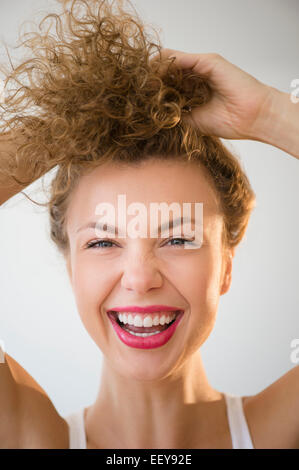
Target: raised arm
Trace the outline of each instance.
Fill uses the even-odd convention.
[[[68,439],[65,421],[59,415],[52,402],[44,390],[22,366],[9,355],[5,353],[4,356],[5,361],[0,363],[0,449],[21,448],[68,448]],[[0,354],[2,359],[4,354]]]
[[[197,54],[169,49],[162,49],[162,58],[174,58],[174,65],[186,69],[190,69],[200,76],[207,79],[213,92],[210,101],[204,105],[194,108],[183,118],[205,134],[212,135],[227,139],[238,139],[255,140],[270,144],[279,148],[299,159],[299,103],[291,101],[291,95],[259,81],[254,77],[230,62],[220,55],[215,53],[205,53]],[[153,66],[155,62],[155,56],[152,61]]]
[[[0,205],[1,205],[16,194],[24,189],[24,187],[18,184],[6,174],[9,168],[10,155],[14,153],[16,149],[16,144],[12,138],[11,139],[11,134],[7,132],[7,133],[0,135]]]
[[[252,132],[251,139],[270,144],[284,151],[298,159],[299,159],[299,102],[296,103],[291,100],[291,94],[286,93],[273,88],[263,112],[260,116],[251,132]]]
[[[26,186],[19,184],[11,177],[10,172],[11,165],[15,165],[15,155],[20,142],[12,132],[7,132],[0,135],[0,206],[9,199],[15,195],[23,190]],[[24,170],[22,177],[26,178]],[[26,166],[23,165],[25,170]]]
[[[24,435],[23,425],[28,423],[28,419],[25,415],[30,413],[32,425],[29,425],[33,436],[34,434],[33,428],[37,429],[38,414],[40,410],[52,410],[51,413],[55,413],[54,408],[49,398],[44,390],[22,366],[7,353],[0,352],[1,361],[0,364],[0,448],[17,448],[21,446],[20,441]],[[17,184],[9,175],[9,170],[10,166],[15,159],[10,159],[20,144],[10,133],[0,135],[0,205],[1,205],[16,194],[24,189],[24,185]],[[22,178],[26,179],[26,174],[22,173]],[[20,162],[21,166],[27,167]]]

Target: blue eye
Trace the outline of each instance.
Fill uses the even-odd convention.
[[[93,242],[89,242],[87,245],[87,249],[92,248],[110,248],[110,246],[107,247],[103,246],[97,246],[98,244],[105,243],[112,244],[116,245],[114,243],[107,239],[101,239],[103,240],[98,240]]]
[[[175,244],[170,246],[184,246],[189,243],[192,243],[193,240],[189,240],[182,238],[180,238],[176,237],[178,238],[173,238],[169,240],[168,240],[167,244],[168,243],[172,242],[176,240],[180,240],[181,241],[185,243],[179,244]]]
[[[111,245],[113,245],[117,246],[115,243],[108,239],[101,239],[96,241],[87,243],[86,247],[87,249],[92,248],[100,248],[104,249],[113,247]],[[176,237],[178,238],[173,238],[167,241],[166,245],[171,242],[177,241],[178,240],[182,242],[184,243],[179,243],[171,244],[171,246],[184,246],[189,243],[189,244],[193,242],[194,240],[195,239],[189,240],[182,238]],[[105,246],[101,245],[101,246],[99,245],[104,243],[106,243],[110,244],[110,246]]]

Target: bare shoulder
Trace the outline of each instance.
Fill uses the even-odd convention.
[[[19,443],[17,447],[27,449],[42,449],[69,448],[69,441],[68,424],[59,414],[49,397],[43,393],[27,386],[21,385],[19,392]]]
[[[254,448],[277,448],[282,449],[299,448],[299,364],[290,370],[269,386],[256,395],[245,397],[243,400],[244,411],[253,442]]]
[[[0,377],[2,380],[0,390],[0,404],[4,403],[4,408],[0,408],[1,427],[0,428],[0,448],[68,448],[69,444],[68,430],[68,426],[65,420],[61,417],[44,389],[38,383],[14,358],[5,353],[5,363],[1,364]]]

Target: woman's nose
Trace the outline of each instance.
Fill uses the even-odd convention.
[[[137,256],[131,256],[129,260],[128,259],[126,263],[123,270],[123,275],[121,280],[121,284],[123,288],[136,291],[138,293],[143,294],[152,288],[156,288],[161,287],[162,283],[162,276],[155,261],[152,257],[144,255],[139,255]]]

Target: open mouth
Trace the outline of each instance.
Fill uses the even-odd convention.
[[[154,325],[150,327],[138,326],[132,325],[128,323],[125,323],[119,320],[118,313],[114,311],[107,312],[109,317],[114,321],[124,330],[134,335],[142,335],[144,334],[149,335],[153,335],[158,334],[166,330],[176,321],[179,314],[184,312],[182,310],[178,310],[170,313],[172,317],[174,314],[174,317],[169,323]],[[154,318],[154,315],[149,315],[153,318]]]

